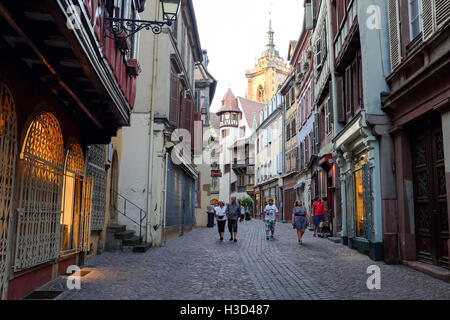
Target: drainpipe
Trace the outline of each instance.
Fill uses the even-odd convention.
[[[158,41],[158,36],[154,34],[153,59],[153,64],[152,87],[151,108],[150,113],[149,152],[148,157],[149,159],[148,164],[149,168],[148,187],[148,197],[147,202],[148,218],[149,216],[147,229],[149,230],[148,233],[152,242],[154,246],[152,234],[153,220],[153,215],[151,202],[152,196],[152,188],[153,166],[153,154],[154,126],[154,112],[156,89],[157,67]],[[155,1],[155,20],[158,20],[159,14],[159,1]],[[158,225],[161,225],[160,220]]]

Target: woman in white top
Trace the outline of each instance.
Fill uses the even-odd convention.
[[[220,236],[220,241],[223,241],[224,232],[226,220],[227,220],[226,215],[226,211],[227,207],[223,204],[225,203],[221,201],[219,202],[219,206],[215,207],[216,216],[218,225],[218,229]]]

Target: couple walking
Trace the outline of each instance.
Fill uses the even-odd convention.
[[[301,201],[297,200],[294,205],[292,217],[292,221],[293,227],[297,230],[298,240],[299,244],[302,244],[302,238],[305,231],[309,223],[308,215],[306,209]],[[317,234],[317,232],[321,227],[321,223],[325,221],[323,212],[324,210],[324,203],[319,195],[314,202],[312,206],[313,215],[314,219],[314,238]]]
[[[223,241],[225,225],[228,220],[228,229],[230,233],[230,237],[229,241],[237,242],[237,238],[238,220],[240,218],[242,219],[241,207],[236,201],[236,197],[231,197],[231,204],[225,206],[224,201],[219,201],[219,205],[216,207],[214,207],[218,224],[218,229],[220,236],[220,241]]]

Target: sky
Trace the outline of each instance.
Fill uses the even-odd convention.
[[[208,70],[218,82],[217,89],[211,109],[214,113],[220,107],[221,101],[229,86],[236,96],[245,97],[247,90],[247,81],[244,71],[253,69],[257,60],[261,55],[267,43],[268,35],[269,17],[271,16],[276,48],[282,57],[286,59],[290,40],[298,40],[301,31],[304,11],[303,0],[193,0],[202,49],[208,50],[209,63]]]

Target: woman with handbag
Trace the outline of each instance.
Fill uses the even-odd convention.
[[[302,201],[297,200],[294,205],[292,217],[292,221],[293,227],[297,230],[298,240],[299,244],[302,245],[302,238],[306,228],[309,223],[309,221],[306,209],[303,205]]]
[[[220,236],[220,241],[224,241],[223,240],[225,225],[227,218],[226,214],[227,208],[222,201],[219,201],[219,205],[216,207],[215,208],[216,215],[218,227],[218,231]]]

